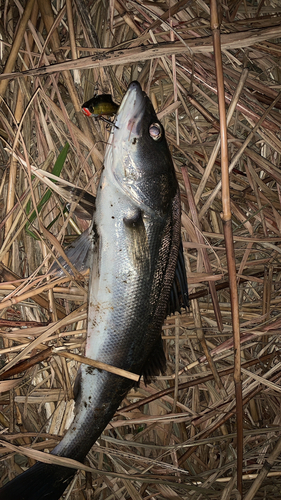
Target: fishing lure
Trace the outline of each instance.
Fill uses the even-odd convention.
[[[101,94],[95,96],[89,100],[85,102],[82,106],[82,111],[85,115],[89,117],[93,117],[97,119],[100,119],[112,125],[112,122],[103,116],[113,116],[116,114],[119,107],[116,103],[113,102],[111,94]]]

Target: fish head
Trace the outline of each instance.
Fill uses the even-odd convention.
[[[105,167],[110,168],[117,182],[134,201],[156,212],[162,213],[166,211],[178,187],[173,164],[163,127],[158,118],[149,97],[143,92],[139,83],[135,81],[130,84],[117,113],[112,132],[107,149]]]

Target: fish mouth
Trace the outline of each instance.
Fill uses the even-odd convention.
[[[141,133],[141,125],[145,110],[145,94],[142,90],[139,82],[133,80],[130,84],[117,113],[115,121],[114,135],[113,142],[118,141],[131,141],[134,139],[139,137]]]

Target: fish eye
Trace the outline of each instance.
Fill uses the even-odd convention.
[[[153,140],[158,141],[162,136],[162,128],[160,124],[158,123],[152,123],[149,127],[149,134],[150,136]]]

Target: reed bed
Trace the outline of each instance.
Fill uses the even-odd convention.
[[[150,97],[164,125],[173,156],[182,195],[182,234],[190,296],[190,309],[167,318],[163,327],[163,339],[168,361],[167,373],[146,386],[142,383],[129,393],[83,464],[73,464],[80,469],[63,497],[69,499],[171,499],[175,500],[281,499],[281,373],[280,352],[281,300],[280,289],[281,267],[281,113],[281,75],[280,71],[281,9],[280,0],[226,0],[220,3],[198,0],[165,1],[121,0],[65,0],[0,0],[0,51],[2,73],[0,77],[0,205],[2,214],[0,225],[0,431],[0,486],[33,464],[39,458],[61,464],[62,458],[47,455],[68,428],[73,410],[73,383],[84,351],[87,311],[87,274],[56,278],[47,274],[52,262],[62,254],[63,248],[88,227],[88,222],[66,211],[65,185],[78,186],[95,195],[108,135],[107,124],[82,115],[81,104],[97,93],[111,93],[115,102],[120,103],[130,81],[137,79]],[[222,109],[225,104],[227,117],[224,131]]]

